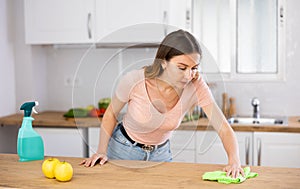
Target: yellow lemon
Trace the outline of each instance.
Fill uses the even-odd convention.
[[[54,172],[55,178],[59,181],[68,181],[72,179],[73,173],[73,169],[71,164],[67,162],[63,161],[64,162],[59,162],[56,166]]]
[[[56,177],[54,175],[54,171],[56,166],[60,161],[56,158],[51,158],[47,159],[43,162],[42,167],[42,171],[44,175],[48,178],[52,178]]]

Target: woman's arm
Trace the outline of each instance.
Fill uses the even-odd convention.
[[[232,177],[236,178],[241,172],[244,177],[244,173],[240,163],[239,152],[237,140],[233,130],[229,124],[225,117],[215,102],[212,103],[203,107],[202,108],[210,121],[210,123],[214,128],[217,132],[222,141],[224,147],[227,153],[228,161],[228,165],[223,170],[227,172],[227,176],[232,175]]]
[[[115,127],[117,122],[117,118],[119,113],[126,103],[122,102],[118,98],[114,97],[111,102],[104,114],[101,125],[100,132],[99,142],[98,146],[97,153],[93,154],[90,158],[83,160],[80,164],[85,166],[87,167],[91,166],[91,167],[95,165],[98,160],[100,160],[100,164],[103,165],[107,160],[108,159],[106,153],[107,153],[107,149],[110,138]]]
[[[121,101],[117,98],[115,96],[111,102],[111,103],[108,107],[103,117],[100,131],[100,135],[98,148],[97,153],[100,154],[106,154],[109,141],[113,131],[117,123],[117,118],[119,114],[119,113],[126,103],[125,103]]]

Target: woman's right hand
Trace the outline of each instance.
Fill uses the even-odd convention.
[[[97,153],[93,154],[90,158],[83,160],[80,164],[80,165],[84,165],[86,167],[93,167],[98,161],[100,165],[103,165],[106,161],[107,163],[108,157],[104,154],[100,154]]]

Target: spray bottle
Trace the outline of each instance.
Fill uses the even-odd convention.
[[[38,105],[37,101],[34,102],[27,102],[23,104],[20,108],[20,110],[24,110],[24,115],[21,128],[19,130],[18,134],[17,147],[17,151],[21,162],[35,160],[40,160],[44,159],[44,146],[43,141],[41,137],[37,132],[33,130],[32,125],[32,121],[35,119],[31,117],[31,114],[32,110],[36,113],[37,113],[33,107]]]

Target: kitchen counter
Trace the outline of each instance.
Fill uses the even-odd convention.
[[[292,117],[288,117],[288,125],[285,126],[281,125],[246,125],[232,124],[231,127],[232,127],[234,131],[251,132],[285,132],[300,133],[300,124],[299,119],[300,121],[300,116],[296,116]],[[181,130],[196,130],[194,129],[201,130],[208,130],[213,128],[211,127],[207,127],[210,125],[208,119],[203,118],[199,120],[198,121],[197,126],[195,126],[196,122],[190,122],[182,123],[180,127]]]
[[[43,112],[40,112],[42,113],[31,115],[35,119],[32,124],[33,126],[44,127],[60,127],[67,128],[86,127],[99,127],[101,123],[102,118],[95,117],[77,118],[67,118],[62,115],[66,112],[54,111],[47,111]],[[3,126],[21,126],[23,117],[23,114],[15,114],[11,115],[0,118],[0,125]]]
[[[46,111],[32,116],[36,119],[33,122],[33,126],[46,127],[59,127],[72,128],[81,127],[85,128],[90,127],[97,127],[101,124],[102,118],[94,118],[90,117],[84,118],[66,118],[62,115],[66,112],[51,111]],[[255,132],[289,132],[300,133],[300,121],[299,123],[300,116],[298,117],[289,117],[288,122],[288,126],[272,125],[267,125],[261,126],[257,125],[241,125],[235,124],[231,127],[236,131],[241,131],[248,132],[246,131]],[[190,122],[182,123],[178,130],[206,130],[210,129],[208,120],[203,118],[199,120],[198,119],[198,123],[194,122]],[[21,126],[23,114],[15,114],[0,118],[0,126]]]
[[[15,154],[0,154],[0,188],[65,188],[119,188],[173,188],[222,188],[226,187],[235,188],[265,188],[292,188],[290,189],[298,188],[300,184],[300,169],[292,168],[259,167],[255,166],[251,167],[251,171],[259,173],[259,176],[251,179],[247,179],[244,183],[227,185],[211,181],[203,181],[201,177],[205,172],[212,171],[221,170],[223,165],[185,163],[159,163],[153,162],[112,160],[103,166],[98,165],[92,168],[88,168],[77,165],[83,158],[57,157],[62,161],[67,161],[73,166],[74,172],[72,180],[68,182],[59,182],[54,179],[49,179],[45,178],[41,170],[43,160],[27,162],[18,162],[18,156]]]

